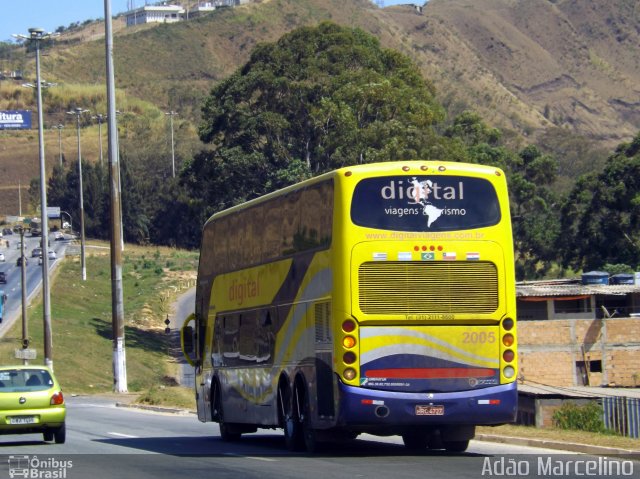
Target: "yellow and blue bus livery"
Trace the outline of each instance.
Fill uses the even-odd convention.
[[[198,277],[195,313],[182,330],[185,353],[196,368],[196,394],[200,421],[219,421],[222,439],[235,439],[258,428],[283,428],[289,448],[313,450],[318,440],[337,435],[351,437],[363,432],[401,435],[408,447],[442,447],[454,451],[464,451],[479,424],[498,424],[514,421],[517,406],[516,373],[515,276],[508,197],[504,172],[492,167],[457,163],[414,161],[352,166],[331,172],[214,215],[204,226]],[[188,345],[192,333],[195,339],[193,351]]]

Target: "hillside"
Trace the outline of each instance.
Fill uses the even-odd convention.
[[[143,31],[118,36],[115,44],[118,85],[133,94],[166,106],[188,92],[206,92],[213,82],[225,77],[246,61],[255,43],[274,40],[296,27],[329,19],[345,25],[361,27],[379,37],[383,45],[406,52],[420,64],[426,76],[434,81],[442,98],[458,109],[469,107],[478,108],[491,122],[525,133],[555,125],[613,144],[634,134],[640,124],[640,113],[636,112],[640,99],[640,35],[635,26],[640,15],[627,0],[600,2],[564,0],[531,2],[508,0],[431,0],[420,12],[409,5],[379,9],[368,0],[267,0],[218,12],[197,20],[152,28],[137,27]],[[103,77],[103,44],[99,41],[59,49],[44,65],[62,81],[100,82]]]
[[[300,26],[327,20],[363,29],[377,36],[385,47],[397,49],[412,57],[437,88],[439,98],[452,116],[466,109],[476,109],[490,124],[505,129],[512,142],[520,145],[533,140],[561,154],[562,172],[568,179],[595,166],[603,155],[586,158],[585,151],[592,155],[596,149],[610,149],[632,137],[640,127],[640,34],[637,28],[640,10],[627,0],[596,2],[585,0],[431,0],[421,9],[408,5],[380,9],[368,0],[263,0],[231,9],[218,10],[201,18],[175,24],[123,28],[121,22],[116,30],[114,53],[117,87],[125,99],[139,99],[156,106],[159,111],[170,109],[180,112],[181,121],[192,124],[182,133],[192,149],[197,142],[194,126],[199,120],[201,101],[213,85],[244,63],[257,43],[276,41],[281,35]],[[104,45],[98,24],[87,25],[85,34],[74,33],[74,38],[64,36],[42,58],[42,69],[48,80],[70,85],[89,85],[99,91],[104,82]],[[0,134],[0,160],[5,172],[12,171],[11,162],[17,160],[24,164],[25,144],[17,155],[12,142],[24,143],[24,134]],[[72,119],[46,106],[45,120],[66,122],[63,141],[71,150],[74,141]],[[12,95],[3,96],[0,89],[0,109],[17,108]],[[3,203],[1,187],[15,185],[15,178],[7,174],[0,176],[0,207]],[[51,155],[58,150],[52,133],[46,137]],[[94,98],[95,108],[105,110],[103,98]],[[84,157],[96,157],[95,146]],[[22,106],[29,103],[28,95],[22,95]],[[37,145],[33,143],[33,155],[37,158]],[[36,162],[32,174],[37,177]]]

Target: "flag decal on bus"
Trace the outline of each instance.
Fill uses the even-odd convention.
[[[456,253],[454,252],[444,252],[443,255],[443,260],[456,260]]]
[[[479,260],[480,258],[480,254],[476,252],[468,252],[466,255],[466,259],[469,260]]]

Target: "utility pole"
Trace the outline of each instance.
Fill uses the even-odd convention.
[[[36,57],[36,81],[38,121],[39,154],[40,176],[41,213],[42,235],[42,269],[43,311],[44,341],[44,361],[46,366],[53,368],[52,349],[52,335],[51,320],[49,274],[48,245],[48,217],[47,213],[46,176],[43,123],[42,92],[42,84],[40,70],[40,42],[51,37],[52,33],[47,33],[41,28],[29,28],[29,36],[17,35],[19,37],[30,41],[35,45]],[[22,283],[23,289],[26,288],[26,284]]]
[[[59,148],[59,162],[61,168],[63,165],[62,141],[61,135],[61,131],[64,127],[64,125],[63,124],[59,124],[54,126],[53,127],[53,128],[58,130]]]
[[[170,117],[171,142],[172,162],[172,177],[175,178],[175,153],[174,138],[173,117],[178,113],[174,111],[169,111],[169,112],[164,113]]]
[[[102,167],[104,166],[103,159],[102,132],[102,128],[101,127],[102,123],[106,120],[106,115],[101,114],[97,114],[92,118],[97,120],[99,129],[99,150],[100,166]]]
[[[80,221],[81,247],[81,270],[82,280],[86,282],[86,266],[85,243],[84,212],[83,187],[82,162],[81,155],[80,117],[83,113],[90,112],[88,110],[77,107],[75,110],[67,112],[67,114],[76,115],[77,125],[77,145],[78,165],[79,187],[79,199]]]
[[[21,280],[22,320],[22,348],[26,350],[29,346],[28,324],[27,317],[27,297],[26,268],[24,250],[24,230],[22,226],[19,227],[20,241],[20,245],[21,253],[20,251],[21,265]],[[28,364],[28,360],[23,357],[23,364]]]
[[[108,157],[109,161],[110,203],[111,221],[110,225],[111,237],[110,241],[111,261],[112,296],[113,365],[114,381],[114,391],[118,393],[127,393],[127,382],[125,340],[123,294],[122,271],[122,254],[121,203],[119,165],[118,138],[116,119],[116,105],[113,57],[113,43],[111,5],[111,0],[104,0],[105,17],[105,49],[107,80]]]

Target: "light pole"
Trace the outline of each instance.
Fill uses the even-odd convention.
[[[97,120],[99,129],[99,150],[100,166],[102,167],[104,166],[103,161],[103,154],[102,135],[101,126],[103,122],[107,119],[106,115],[101,114],[97,114],[91,118]]]
[[[67,112],[67,114],[76,115],[77,135],[78,168],[79,184],[80,231],[81,235],[81,258],[82,280],[86,282],[86,268],[85,245],[84,213],[83,194],[82,168],[81,151],[80,128],[80,118],[83,113],[89,112],[89,110],[77,107],[72,111]]]
[[[127,392],[127,382],[124,315],[122,276],[122,256],[123,242],[122,237],[121,192],[117,128],[116,119],[116,104],[113,56],[113,42],[111,8],[111,0],[104,0],[105,20],[105,50],[107,81],[108,130],[109,146],[108,150],[109,162],[110,201],[111,222],[110,226],[111,236],[110,246],[111,258],[112,304],[113,367],[114,381],[114,391],[118,393]]]
[[[23,36],[18,37],[31,41],[35,45],[36,55],[36,80],[38,123],[40,178],[41,210],[42,238],[42,251],[43,307],[44,339],[44,349],[45,365],[53,368],[52,351],[52,340],[51,321],[49,275],[48,248],[48,222],[46,188],[46,175],[44,146],[43,123],[42,94],[42,87],[40,71],[40,42],[44,39],[50,38],[51,34],[46,32],[40,28],[29,28],[29,37]],[[26,288],[26,284],[23,283],[21,287]]]
[[[63,124],[59,124],[51,127],[58,130],[59,148],[59,161],[61,168],[63,165],[63,161],[62,144],[61,131],[64,127],[64,125]]]
[[[27,316],[27,293],[26,272],[26,268],[24,250],[24,230],[22,226],[20,226],[18,232],[20,235],[20,242],[21,274],[21,280],[22,292],[21,296],[22,304],[22,345],[23,349],[27,349],[29,346],[28,323]],[[28,365],[28,360],[23,358],[23,363]]]
[[[174,137],[173,120],[173,116],[177,115],[177,112],[171,111],[164,113],[170,117],[171,140],[172,163],[172,175],[174,179],[175,177],[175,156]]]

